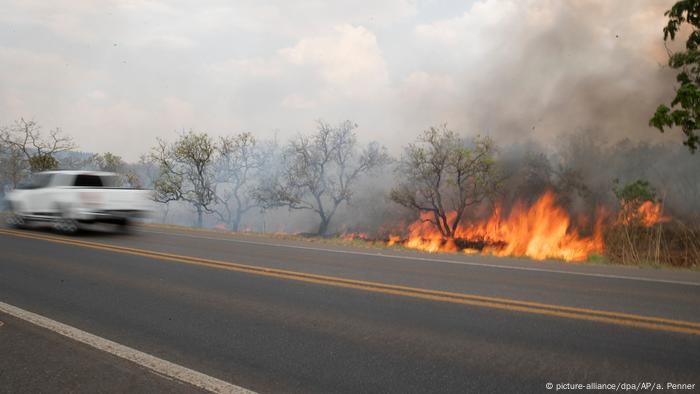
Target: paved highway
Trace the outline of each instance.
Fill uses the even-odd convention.
[[[569,264],[448,254],[429,255],[399,250],[354,248],[264,237],[146,226],[127,236],[92,232],[68,238],[48,231],[0,229],[0,342],[0,392],[72,391],[197,392],[208,386],[179,377],[192,375],[231,385],[220,390],[246,389],[258,392],[313,393],[356,392],[546,392],[546,384],[631,384],[648,383],[675,384],[700,384],[700,272]],[[186,371],[171,373],[141,361],[147,356]],[[80,335],[107,341],[106,352],[85,343]],[[63,324],[81,333],[73,339],[66,336]],[[128,349],[119,354],[109,353],[114,347]]]

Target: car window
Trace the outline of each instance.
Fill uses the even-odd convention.
[[[58,186],[69,186],[72,184],[73,176],[68,174],[62,173],[58,173],[53,176],[53,177],[51,181],[51,185],[55,187]]]
[[[74,186],[79,187],[103,187],[103,183],[101,177],[96,175],[78,174],[75,179]]]
[[[101,176],[103,186],[106,187],[119,187],[123,186],[121,178],[117,176],[111,175],[104,175],[106,176]]]

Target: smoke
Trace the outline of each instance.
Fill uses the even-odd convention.
[[[668,55],[663,40],[664,13],[676,0],[609,1],[605,0],[477,0],[463,13],[431,20],[419,3],[411,3],[406,12],[372,11],[386,23],[370,23],[371,18],[338,12],[330,19],[321,14],[296,20],[292,12],[280,12],[279,24],[235,12],[244,22],[259,24],[248,42],[264,41],[259,51],[226,52],[217,40],[190,34],[204,45],[163,56],[184,62],[178,67],[160,62],[160,52],[113,42],[112,37],[121,37],[125,26],[117,25],[109,35],[108,53],[120,51],[119,70],[125,67],[122,56],[136,72],[112,72],[99,63],[88,77],[88,87],[97,89],[76,108],[71,100],[50,100],[52,105],[42,105],[49,84],[36,76],[56,75],[46,70],[63,69],[63,59],[52,55],[43,60],[35,54],[24,63],[16,50],[4,56],[15,60],[13,71],[31,71],[20,80],[40,81],[35,88],[42,100],[16,93],[3,113],[12,118],[29,109],[50,126],[65,126],[72,134],[83,126],[82,145],[99,139],[130,160],[149,149],[130,141],[149,141],[175,128],[193,128],[219,134],[251,129],[260,138],[269,137],[269,130],[281,129],[280,144],[284,144],[292,133],[312,131],[315,118],[335,122],[348,118],[359,123],[360,138],[380,140],[398,157],[403,146],[428,127],[444,123],[464,135],[483,134],[493,137],[501,151],[500,158],[509,178],[507,197],[530,199],[559,181],[561,173],[586,187],[585,193],[575,188],[567,191],[571,209],[586,211],[596,204],[615,205],[611,181],[649,180],[659,191],[667,210],[680,217],[700,213],[700,153],[692,157],[682,145],[679,130],[662,134],[647,125],[657,105],[671,102],[676,73],[666,66]],[[364,181],[355,192],[350,205],[339,210],[331,231],[381,231],[383,226],[410,221],[410,214],[385,198],[397,175],[388,167],[384,174]],[[313,214],[279,210],[250,214],[241,226],[256,231],[312,231],[317,224]],[[191,211],[174,203],[165,220],[191,225]],[[517,184],[529,164],[549,174],[527,185]],[[78,84],[72,72],[55,79],[62,84],[51,91],[66,92]],[[261,39],[270,28],[279,29],[280,42]],[[227,49],[241,33],[235,31],[224,41]],[[13,92],[29,92],[26,85],[11,85]],[[305,24],[312,20],[313,28],[298,30],[293,24]],[[198,62],[222,51],[211,64]],[[76,113],[88,119],[63,121]],[[27,68],[27,64],[46,64],[44,68]],[[99,79],[117,75],[126,80]],[[352,12],[366,12],[353,4]],[[85,53],[103,53],[93,47]],[[189,22],[189,14],[183,12],[182,19]],[[217,224],[210,216],[208,225]],[[91,37],[94,29],[84,32]]]
[[[559,135],[579,130],[595,130],[615,141],[622,138],[658,141],[679,141],[679,133],[662,135],[648,126],[648,121],[659,103],[669,102],[672,96],[675,73],[666,66],[667,54],[663,41],[664,12],[675,1],[648,1],[622,2],[598,1],[522,1],[489,0],[476,2],[468,12],[456,18],[416,27],[416,38],[425,60],[421,67],[428,71],[411,75],[404,84],[401,106],[405,127],[412,128],[442,120],[459,130],[494,136],[502,144],[518,143],[531,138],[552,147]]]
[[[315,118],[356,121],[366,139],[377,139],[397,153],[404,141],[430,126],[445,122],[461,132],[490,134],[506,145],[533,137],[549,146],[557,134],[583,129],[603,129],[608,136],[678,141],[678,132],[662,135],[646,124],[657,104],[671,98],[674,73],[665,67],[667,54],[662,41],[663,13],[675,0],[612,1],[604,0],[476,0],[468,2],[398,1],[376,2],[279,2],[222,4],[205,2],[169,4],[116,2],[107,6],[81,4],[68,10],[50,4],[19,2],[10,5],[0,18],[12,34],[0,46],[1,117],[4,124],[20,116],[33,117],[47,126],[64,128],[86,151],[114,150],[127,160],[136,160],[145,149],[131,141],[152,140],[174,130],[203,129],[217,136],[236,131],[253,131],[261,137],[271,137],[272,129],[287,137],[313,128]]]

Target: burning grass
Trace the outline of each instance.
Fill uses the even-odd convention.
[[[557,204],[555,194],[548,192],[531,204],[516,202],[507,213],[498,205],[486,219],[463,222],[457,229],[453,238],[444,237],[431,222],[429,216],[424,213],[417,221],[407,226],[406,233],[375,236],[365,232],[349,232],[333,237],[324,237],[301,234],[269,234],[243,233],[248,235],[367,248],[403,248],[431,252],[445,252],[520,257],[528,257],[536,260],[557,259],[572,262],[588,261],[632,265],[672,266],[686,268],[698,268],[700,260],[700,227],[686,225],[663,214],[663,207],[660,203],[647,201],[639,204],[624,204],[615,214],[599,208],[592,221],[580,216],[575,221],[566,210]]]
[[[401,243],[404,247],[432,252],[445,251],[472,253],[482,253],[500,256],[526,256],[537,260],[552,259],[561,259],[567,261],[585,261],[592,253],[600,253],[604,250],[601,230],[603,213],[599,212],[591,235],[581,235],[585,232],[574,224],[566,211],[556,204],[554,193],[546,192],[533,204],[529,206],[519,201],[513,206],[508,214],[504,215],[501,207],[497,206],[490,217],[484,220],[461,223],[454,232],[455,236],[451,238],[445,238],[434,226],[429,213],[423,213],[420,219],[409,226],[407,237],[390,236],[390,243]],[[448,215],[455,216],[454,211]]]
[[[613,263],[644,265],[668,265],[680,267],[697,267],[700,260],[700,229],[690,227],[663,214],[661,203],[651,201],[623,205],[617,214],[612,214],[607,210],[599,208],[591,222],[583,217],[573,220],[567,211],[556,203],[556,197],[552,192],[547,192],[530,205],[517,201],[506,216],[498,205],[487,219],[461,223],[454,233],[454,237],[449,238],[442,235],[432,221],[430,213],[423,213],[417,221],[408,226],[406,234],[402,235],[391,234],[386,240],[387,246],[400,245],[406,248],[432,252],[480,253],[498,256],[528,257],[536,260],[555,259],[573,262],[606,260]],[[364,234],[357,239],[369,240],[368,236]]]

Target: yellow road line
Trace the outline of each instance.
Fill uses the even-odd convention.
[[[333,286],[421,299],[535,314],[590,321],[657,330],[700,335],[700,323],[633,314],[573,307],[470,294],[425,289],[350,279],[277,269],[174,254],[60,237],[49,235],[4,229],[0,229],[0,234],[39,240],[94,249],[139,256],[161,260],[228,270],[310,283]]]

